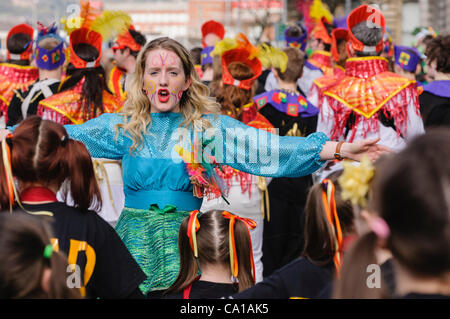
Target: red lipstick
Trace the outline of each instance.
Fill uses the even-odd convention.
[[[158,90],[158,100],[163,103],[169,102],[168,101],[170,97],[170,92],[166,89],[162,89]]]

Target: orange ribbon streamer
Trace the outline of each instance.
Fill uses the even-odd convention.
[[[198,258],[198,249],[196,237],[196,233],[200,227],[200,222],[199,224],[198,218],[199,210],[195,210],[190,212],[190,214],[187,229],[187,234],[191,248],[193,251],[195,257]]]
[[[334,243],[336,248],[336,252],[333,258],[338,278],[341,265],[341,252],[343,240],[342,230],[340,224],[339,218],[337,212],[335,198],[335,187],[332,181],[328,179],[324,179],[322,182],[323,185],[326,185],[327,189],[322,192],[322,198],[328,222],[334,231]]]
[[[245,223],[248,232],[250,247],[251,264],[252,270],[253,280],[255,283],[255,268],[253,256],[252,243],[250,233],[250,229],[254,229],[257,225],[255,221],[251,219],[241,217],[233,214],[227,211],[222,211],[223,218],[230,219],[229,234],[230,260],[231,270],[233,277],[237,278],[239,269],[238,265],[238,261],[236,248],[235,241],[234,227],[236,219],[237,219]]]
[[[14,203],[14,181],[12,177],[11,162],[11,151],[6,139],[13,137],[11,136],[13,135],[9,134],[2,143],[2,148],[5,174],[8,191],[10,208],[10,212],[12,211],[12,207]]]

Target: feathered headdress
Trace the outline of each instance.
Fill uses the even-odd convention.
[[[287,27],[284,32],[284,38],[286,47],[290,47],[289,46],[300,49],[300,50],[304,51],[306,47],[308,34],[306,29],[302,24],[298,24],[294,26]],[[299,28],[300,29],[302,33],[301,35],[296,37],[294,36],[290,36],[288,35],[290,30],[295,28]]]
[[[331,38],[331,34],[327,31],[326,24],[331,24],[330,20],[328,20],[324,17],[322,17],[319,21],[316,26],[312,32],[312,35],[314,38],[322,40],[323,42],[327,44],[331,44],[332,39]]]
[[[218,36],[221,40],[223,39],[225,34],[225,30],[224,26],[220,23],[214,20],[209,20],[203,24],[201,28],[202,38],[202,44],[203,48],[207,47],[207,43],[204,42],[204,39],[207,35],[212,33]]]
[[[134,26],[132,24],[131,27],[119,35],[112,49],[120,49],[129,48],[130,50],[138,52],[141,49],[142,45],[136,42],[136,41],[132,36],[129,30],[135,30]]]
[[[77,68],[96,67],[100,65],[100,61],[102,42],[111,40],[118,35],[127,31],[131,24],[131,19],[129,15],[121,11],[102,11],[94,6],[88,1],[80,1],[81,7],[80,16],[69,20],[65,18],[61,20],[67,33],[70,35],[70,62]],[[97,59],[89,62],[84,60],[76,55],[73,49],[75,44],[84,43],[89,44],[95,47],[99,53]]]
[[[339,62],[338,40],[347,40],[348,36],[348,30],[343,28],[337,28],[332,31],[332,35],[331,37],[332,41],[331,46],[331,50],[332,56],[335,62]]]
[[[330,22],[333,21],[333,16],[331,12],[328,9],[322,2],[321,0],[314,0],[310,8],[309,15],[312,20],[316,23],[317,23],[323,18]]]
[[[385,29],[385,19],[383,15],[380,10],[375,7],[366,5],[361,5],[352,11],[349,15],[347,19],[347,23],[349,32],[349,41],[355,51],[364,52],[379,52],[384,48],[383,38],[374,46],[367,46],[355,37],[352,32],[352,28],[362,22],[367,22],[368,25],[373,28],[381,28],[384,37]]]
[[[76,69],[90,68],[94,68],[100,66],[100,62],[102,46],[102,38],[100,34],[87,28],[83,27],[74,31],[70,35],[70,44],[69,48],[70,52],[70,61]],[[97,58],[93,61],[87,61],[77,55],[74,49],[75,46],[82,43],[91,45],[97,50],[98,54]]]
[[[400,46],[395,45],[394,48],[395,64],[399,65],[403,70],[414,73],[416,70],[417,66],[421,59],[421,55],[419,51],[414,47]]]
[[[255,80],[259,77],[262,72],[262,66],[267,68],[272,67],[279,67],[284,73],[287,63],[287,57],[285,53],[278,49],[268,46],[264,44],[257,47],[253,46],[244,34],[240,33],[233,39],[225,39],[216,44],[215,48],[211,55],[221,55],[222,63],[222,80],[224,84],[234,85],[246,90],[249,90],[252,86]],[[233,62],[240,62],[246,64],[253,70],[254,76],[248,79],[242,80],[238,80],[233,78],[228,69],[229,64]]]
[[[10,29],[7,36],[6,41],[7,43],[9,39],[12,35],[19,34],[25,34],[29,36],[30,37],[30,41],[28,42],[24,48],[24,51],[18,54],[11,53],[8,49],[7,54],[7,59],[22,60],[27,60],[31,57],[32,53],[32,46],[34,29],[29,25],[27,24],[19,24]]]
[[[41,69],[51,70],[55,69],[61,65],[65,62],[64,47],[64,40],[58,35],[57,30],[55,23],[54,23],[47,27],[42,24],[38,21],[38,35],[36,41],[35,58],[37,66]],[[39,45],[40,42],[46,38],[50,38],[55,39],[60,42],[57,46],[50,50],[48,50]]]
[[[118,10],[111,11],[111,10],[102,11],[87,1],[80,1],[81,8],[79,16],[68,19],[64,18],[60,20],[64,27],[65,30],[69,36],[74,31],[81,28],[85,28],[99,33],[102,37],[103,41],[107,41],[112,39],[118,35],[124,33],[130,26],[132,21],[130,16],[125,12]]]

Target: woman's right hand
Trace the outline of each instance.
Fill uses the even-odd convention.
[[[0,142],[4,140],[6,137],[7,136],[10,134],[12,134],[10,133],[12,132],[7,129],[0,129]]]

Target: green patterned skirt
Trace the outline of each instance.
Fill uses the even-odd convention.
[[[157,205],[152,205],[149,210],[129,208],[125,207],[122,212],[116,226],[116,230],[122,240],[136,261],[147,276],[147,278],[139,287],[142,292],[146,294],[150,291],[167,289],[175,280],[178,276],[180,264],[178,246],[178,237],[180,224],[186,216],[189,216],[189,212],[181,211],[177,211],[175,206],[169,205],[160,210]]]

